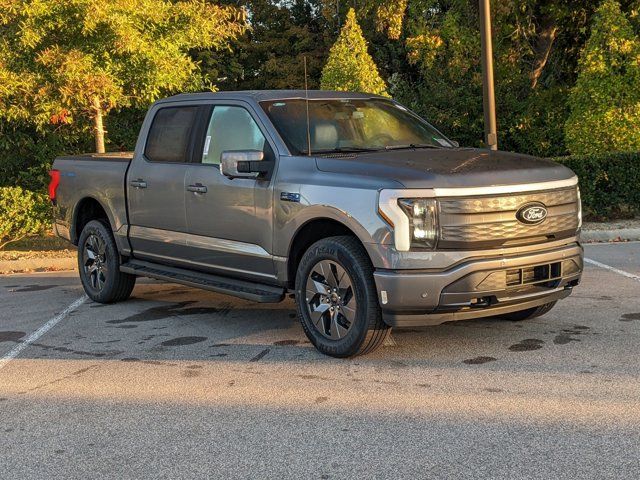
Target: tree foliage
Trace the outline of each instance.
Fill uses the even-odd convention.
[[[117,107],[130,106],[145,106],[162,95],[174,91],[212,87],[208,80],[200,76],[198,66],[188,54],[191,49],[227,47],[229,41],[244,32],[246,26],[243,11],[232,7],[215,5],[199,0],[174,1],[162,0],[4,0],[0,21],[0,115],[9,120],[28,120],[42,126],[48,123],[67,124],[82,116],[95,119],[96,143],[98,150],[102,126],[102,115]]]
[[[318,88],[320,73],[333,37],[328,24],[321,12],[320,0],[292,0],[288,1],[260,0],[240,0],[230,3],[236,7],[245,9],[248,13],[251,28],[232,42],[230,51],[221,52],[205,50],[196,53],[194,58],[201,63],[202,70],[207,72],[219,88],[232,90],[273,89],[295,89],[304,87],[304,56],[307,60],[309,88]]]
[[[588,3],[577,0],[519,0],[515,2],[492,2],[492,17],[499,139],[501,148],[545,156],[565,154],[563,124],[567,114],[566,90],[573,83],[576,58],[575,46],[581,44],[592,10]],[[410,0],[407,7],[403,39],[409,64],[407,68],[394,70],[391,80],[391,93],[424,115],[451,136],[468,145],[482,145],[483,126],[479,18],[478,3],[461,0]]]
[[[335,44],[331,47],[327,62],[322,72],[321,83],[321,88],[327,90],[366,92],[381,95],[388,96],[385,83],[380,76],[377,68],[371,56],[368,52],[367,43],[359,26],[356,19],[355,11],[350,9],[340,34]]]
[[[91,60],[90,76],[81,78],[91,89],[102,84],[107,92],[114,91],[118,101],[107,99],[101,103],[110,149],[131,149],[149,101],[176,90],[197,89],[213,84],[224,90],[286,88],[301,88],[304,84],[303,57],[307,57],[310,88],[318,88],[330,49],[345,23],[350,6],[355,5],[357,20],[380,77],[388,83],[387,91],[464,145],[482,146],[483,125],[478,2],[465,0],[360,0],[356,3],[333,0],[113,0],[0,0],[0,186],[17,184],[29,190],[42,190],[48,179],[46,173],[52,159],[60,153],[79,153],[90,148],[92,106],[83,92],[78,103],[72,93],[86,86],[72,80],[89,68],[82,61]],[[505,2],[492,1],[492,14],[500,148],[542,156],[566,155],[565,125],[569,116],[569,92],[576,83],[580,55],[589,37],[600,2],[579,0],[517,0]],[[618,0],[635,32],[640,34],[640,0]],[[205,47],[200,34],[215,26],[222,33],[217,42]],[[56,46],[83,54],[77,57],[43,52]],[[179,4],[201,12],[193,19],[181,12]],[[194,41],[174,42],[173,30],[181,38],[198,37]],[[246,11],[249,28],[245,30],[240,11]],[[598,124],[597,134],[606,131]],[[109,73],[97,79],[97,72]]]
[[[553,158],[553,160],[563,164],[573,170],[579,178],[583,210],[586,217],[595,221],[601,221],[614,218],[631,218],[640,215],[640,162],[640,152],[624,152],[590,155],[576,155]]]
[[[571,112],[566,124],[566,137],[569,150],[575,154],[590,154],[617,151],[640,151],[640,42],[634,33],[631,24],[622,11],[616,0],[604,0],[596,13],[591,30],[591,34],[580,56],[578,77],[569,97]]]

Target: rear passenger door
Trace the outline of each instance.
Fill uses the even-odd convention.
[[[250,279],[267,281],[275,279],[275,269],[272,254],[272,191],[269,174],[256,179],[240,178],[229,179],[220,172],[220,159],[222,152],[233,150],[259,150],[264,152],[265,162],[271,162],[272,170],[275,163],[274,150],[265,128],[253,115],[249,107],[242,102],[229,101],[210,105],[203,122],[202,140],[199,144],[200,150],[194,153],[194,163],[189,166],[185,179],[187,191],[185,200],[190,261],[212,271]]]
[[[187,255],[185,203],[185,174],[192,155],[194,131],[201,107],[191,105],[173,106],[160,105],[153,117],[144,146],[136,148],[136,153],[128,172],[127,185],[130,229],[129,233],[131,246],[136,257],[164,263],[181,263]]]

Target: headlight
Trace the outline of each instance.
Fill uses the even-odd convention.
[[[578,217],[578,230],[580,230],[582,226],[582,209],[581,198],[580,189],[581,188],[577,187],[577,197]]]
[[[411,246],[419,248],[435,248],[437,239],[437,205],[435,200],[431,199],[399,199],[398,203],[409,219],[409,230],[411,242]]]
[[[437,215],[438,205],[432,189],[383,189],[379,192],[378,203],[378,212],[382,219],[393,228],[394,245],[398,252],[408,252],[412,248],[435,249],[438,238],[438,224]]]

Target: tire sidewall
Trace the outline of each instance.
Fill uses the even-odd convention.
[[[120,263],[119,256],[112,233],[104,222],[97,220],[92,220],[86,224],[81,233],[78,243],[78,263],[79,275],[84,289],[89,298],[97,302],[106,303],[113,301],[116,288],[116,278],[119,272]],[[87,239],[92,234],[98,236],[105,243],[106,262],[108,273],[105,283],[101,291],[97,291],[93,289],[84,271],[83,258],[84,247]]]
[[[322,352],[337,357],[344,357],[354,355],[365,339],[369,326],[369,298],[370,294],[366,279],[367,274],[349,249],[337,242],[330,239],[325,239],[317,242],[311,246],[300,261],[296,275],[295,290],[298,315],[304,330],[313,345]],[[331,340],[322,335],[317,329],[311,320],[306,302],[306,282],[311,269],[321,260],[330,260],[340,264],[350,276],[357,305],[355,321],[349,330],[346,336],[339,340]]]

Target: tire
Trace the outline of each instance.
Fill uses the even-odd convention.
[[[373,267],[366,252],[356,238],[346,236],[324,238],[313,244],[303,256],[297,269],[295,284],[295,293],[298,316],[306,335],[314,346],[321,352],[329,356],[343,358],[369,353],[382,345],[391,329],[383,322],[373,275]]]
[[[550,303],[528,309],[505,314],[498,316],[498,318],[511,321],[522,321],[527,320],[544,315],[547,313],[556,305],[557,301],[555,301]]]
[[[135,285],[136,276],[120,272],[120,256],[116,246],[114,237],[108,224],[101,220],[92,220],[85,226],[80,235],[78,246],[78,266],[80,278],[84,289],[89,298],[98,303],[112,303],[126,300],[130,295]]]

